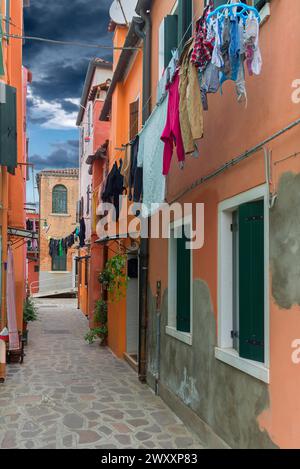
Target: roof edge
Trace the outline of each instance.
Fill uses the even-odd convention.
[[[113,69],[113,64],[105,61],[101,62],[99,61],[100,59],[95,58],[90,61],[87,72],[83,88],[82,96],[80,102],[80,107],[77,118],[76,122],[76,126],[80,126],[83,118],[84,110],[87,102],[91,84],[96,68],[99,68],[111,70]]]

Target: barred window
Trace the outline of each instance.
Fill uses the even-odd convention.
[[[66,214],[67,212],[67,189],[65,186],[61,185],[57,185],[53,188],[52,197],[52,213],[61,214]]]

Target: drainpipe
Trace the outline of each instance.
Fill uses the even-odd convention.
[[[147,365],[147,305],[147,300],[148,276],[149,240],[146,238],[141,238],[140,251],[139,278],[140,279],[139,286],[139,363],[138,370],[139,380],[146,383]],[[140,10],[140,15],[145,24],[143,38],[144,43],[143,52],[143,113],[142,117],[144,125],[150,115],[151,105],[150,101],[151,95],[151,59],[152,37],[152,29],[150,13],[148,13],[144,10]]]

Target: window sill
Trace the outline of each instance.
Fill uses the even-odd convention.
[[[268,384],[270,383],[270,374],[269,369],[265,365],[258,362],[253,361],[245,359],[240,357],[237,352],[233,349],[222,349],[215,347],[215,358],[252,376],[255,378]]]
[[[185,343],[186,344],[191,346],[192,344],[192,334],[179,331],[173,327],[169,326],[166,326],[166,331],[165,329],[166,334],[176,339]]]
[[[47,273],[54,274],[67,274],[71,272],[69,271],[50,271]]]
[[[52,213],[51,212],[50,216],[57,217],[69,217],[72,215],[68,214]]]

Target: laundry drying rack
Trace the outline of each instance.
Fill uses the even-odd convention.
[[[221,5],[209,14],[207,18],[207,22],[211,21],[215,18],[221,19],[221,18],[233,16],[242,18],[244,22],[251,14],[255,16],[260,23],[260,19],[261,21],[260,15],[258,11],[255,7],[250,6],[241,2],[237,3],[229,3]]]

